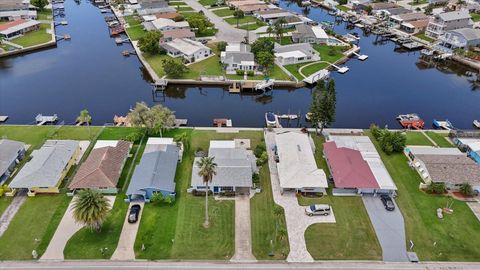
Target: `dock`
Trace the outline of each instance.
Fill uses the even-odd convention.
[[[175,127],[177,128],[181,126],[187,126],[188,120],[189,119],[175,119],[174,126]]]
[[[229,86],[229,93],[240,93],[241,91],[241,87],[240,83],[234,82],[233,83],[233,84]]]
[[[6,116],[0,115],[0,123],[3,123],[7,121],[9,117],[10,116]]]
[[[304,82],[308,84],[313,84],[320,80],[323,80],[328,78],[330,74],[329,70],[323,69],[319,71],[318,71],[311,75],[305,78],[303,81]]]
[[[337,72],[341,74],[343,74],[349,71],[349,68],[347,67],[340,67],[333,64],[330,65],[333,66],[336,70],[337,68]]]
[[[216,118],[214,119],[213,120],[213,125],[217,127],[231,127],[233,126],[232,121],[231,119],[223,118]]]
[[[35,118],[38,127],[39,126],[46,124],[50,124],[55,123],[58,119],[58,118],[57,114],[56,114],[49,116],[45,116],[41,114],[38,114]]]
[[[415,50],[424,48],[424,44],[417,42],[408,42],[410,43],[405,43],[401,44],[401,46],[409,50]]]
[[[355,52],[352,52],[353,55],[357,56],[357,58],[361,61],[366,61],[364,60],[368,59],[368,55],[361,55]]]

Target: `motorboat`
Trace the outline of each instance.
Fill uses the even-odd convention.
[[[265,114],[265,118],[267,126],[276,126],[277,122],[277,118],[275,114],[272,112],[266,112]]]
[[[474,126],[479,129],[480,129],[480,121],[478,120],[474,120],[473,122],[473,126]]]
[[[439,129],[450,130],[454,129],[453,125],[448,119],[441,121],[443,120],[438,120],[434,119],[433,121],[433,125],[434,127]]]

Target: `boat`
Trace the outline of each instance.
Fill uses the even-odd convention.
[[[103,13],[107,13],[111,10],[107,9],[100,9],[100,12]]]
[[[277,122],[277,120],[276,115],[272,112],[266,112],[265,114],[265,118],[267,126],[276,126]]]
[[[337,10],[330,10],[329,12],[328,10],[328,15],[335,16],[338,14]]]
[[[310,112],[309,112],[305,114],[305,119],[308,123],[309,122],[311,121],[311,117],[312,113]]]
[[[360,40],[360,38],[359,34],[355,32],[352,32],[348,34],[350,35],[354,38],[358,40]]]
[[[453,124],[447,119],[443,121],[434,119],[433,121],[433,125],[434,127],[439,129],[450,130],[454,129]]]
[[[473,122],[473,126],[479,129],[480,129],[480,121],[478,120],[474,120]]]
[[[213,120],[213,126],[218,127],[232,127],[232,120],[227,118],[216,118],[214,119]]]
[[[298,115],[292,114],[284,114],[282,115],[278,115],[277,117],[281,119],[285,119],[294,120],[298,118]]]
[[[411,128],[416,129],[423,129],[425,124],[423,120],[415,113],[410,113],[412,114],[404,114],[398,115],[396,119],[399,121],[400,125],[404,128],[411,129]]]
[[[308,0],[304,0],[306,1],[302,1],[301,4],[303,6],[310,6],[311,4],[312,3]]]

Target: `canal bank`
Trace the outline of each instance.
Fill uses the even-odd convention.
[[[294,89],[278,87],[264,95],[243,94],[229,94],[227,87],[178,85],[168,87],[163,97],[153,97],[150,77],[136,57],[122,57],[122,50],[133,50],[130,44],[116,45],[114,39],[110,38],[104,19],[99,10],[85,0],[78,4],[71,0],[65,0],[66,15],[69,25],[58,29],[59,35],[70,33],[73,37],[70,42],[60,42],[55,49],[0,60],[0,115],[10,115],[9,124],[30,124],[38,113],[49,115],[56,113],[67,123],[73,123],[80,110],[87,108],[92,115],[94,124],[103,124],[112,121],[114,115],[125,115],[137,101],[144,101],[151,105],[160,103],[176,111],[177,118],[187,118],[191,126],[210,126],[213,118],[231,118],[236,127],[264,127],[264,112],[304,114],[308,111],[311,100],[311,88]],[[363,53],[370,56],[364,63],[355,58],[347,62],[350,71],[343,75],[333,72],[330,76],[336,80],[337,92],[337,115],[334,127],[366,128],[373,122],[391,128],[399,127],[395,119],[398,114],[415,112],[421,115],[429,127],[433,119],[449,119],[457,127],[470,128],[473,119],[480,118],[477,107],[480,101],[480,93],[474,76],[467,75],[466,70],[461,68],[447,68],[422,61],[418,52],[397,51],[391,42],[377,43],[373,35],[365,35],[360,31],[346,29],[343,23],[334,24],[335,31],[341,34],[357,31],[361,38],[359,45]],[[317,21],[335,21],[325,11],[318,8],[303,9],[294,3],[280,1],[280,7],[304,14]]]

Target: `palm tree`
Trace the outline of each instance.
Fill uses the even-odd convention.
[[[189,138],[186,132],[182,133],[175,137],[175,141],[178,143],[182,143],[183,147],[185,151],[189,149]]]
[[[206,229],[209,225],[208,210],[208,192],[209,190],[208,185],[212,180],[214,175],[216,175],[216,169],[217,165],[214,161],[214,157],[204,157],[197,161],[196,165],[200,168],[198,175],[202,177],[205,184],[206,184],[205,207],[205,219],[204,226]]]
[[[271,37],[271,35],[274,31],[272,27],[269,25],[266,30],[266,32],[267,32],[269,37]]]
[[[109,210],[109,205],[107,199],[100,193],[90,189],[80,191],[73,201],[73,216],[76,222],[84,225],[91,229],[91,230],[100,231],[102,225],[105,220]]]
[[[87,109],[83,109],[85,110],[82,110],[77,118],[77,121],[80,123],[86,123],[88,128],[89,134],[89,138],[91,138],[90,125],[92,118],[88,110]]]
[[[275,32],[277,36],[277,38],[281,40],[281,39],[283,36],[284,32],[283,25],[287,23],[286,19],[282,18],[276,20],[274,24]]]

